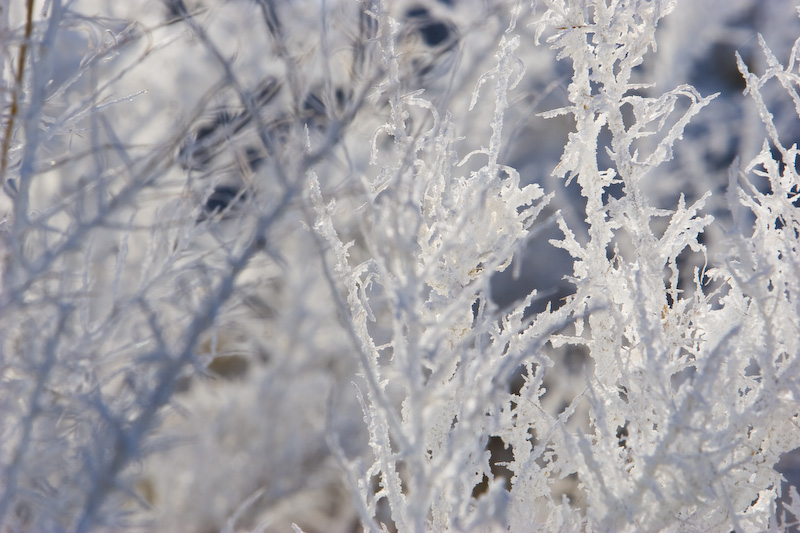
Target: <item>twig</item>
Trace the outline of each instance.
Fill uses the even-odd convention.
[[[8,156],[14,125],[14,121],[19,109],[18,95],[22,90],[23,75],[28,51],[28,44],[31,38],[33,22],[32,21],[34,0],[27,0],[27,15],[25,33],[20,49],[20,54],[17,67],[16,79],[15,81],[16,85],[12,95],[12,100],[10,110],[10,115],[6,127],[2,147],[2,152],[0,156],[0,189],[5,181],[6,172],[8,165]]]

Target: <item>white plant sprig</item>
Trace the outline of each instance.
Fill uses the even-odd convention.
[[[568,90],[571,106],[547,114],[573,113],[577,124],[555,173],[577,180],[585,199],[589,241],[581,245],[563,221],[559,222],[566,238],[552,243],[567,250],[575,259],[573,279],[578,289],[572,301],[579,308],[592,302],[605,308],[590,313],[587,331],[579,320],[574,337],[554,337],[555,342],[585,344],[595,365],[589,377],[590,428],[588,436],[568,436],[566,445],[575,455],[573,463],[587,497],[587,519],[600,529],[655,528],[677,517],[690,527],[715,528],[728,524],[767,527],[761,504],[754,506],[736,489],[749,467],[743,463],[744,451],[752,445],[740,426],[733,423],[741,415],[713,408],[724,393],[735,406],[743,403],[723,391],[747,391],[738,375],[749,364],[751,352],[742,349],[759,327],[748,320],[747,304],[728,293],[716,309],[707,302],[714,294],[704,295],[704,273],[696,272],[693,296],[679,292],[677,258],[685,248],[706,254],[697,237],[714,219],[700,214],[708,194],[687,208],[682,195],[675,211],[653,209],[642,186],[653,168],[671,159],[674,142],[680,139],[689,120],[715,97],[702,97],[690,86],[680,86],[655,99],[631,93],[645,87],[630,82],[632,70],[655,43],[654,35],[658,20],[672,9],[673,2],[633,2],[549,2],[538,31],[556,30],[550,41],[563,58],[571,58],[575,74]],[[612,165],[602,168],[597,153],[604,129],[612,136],[606,151]],[[670,217],[666,230],[659,235],[652,228],[653,219]],[[606,190],[615,183],[622,186],[622,197],[614,198]],[[689,103],[683,112],[675,106],[681,99]],[[652,135],[657,140],[649,145],[642,142]],[[720,271],[709,273],[725,279]]]
[[[507,92],[522,79],[514,54],[519,37],[502,38],[497,56],[498,66],[481,78],[478,87],[494,77],[496,98],[488,146],[472,152],[460,161],[453,146],[458,139],[449,115],[442,118],[420,92],[390,97],[392,120],[377,131],[373,144],[373,162],[381,151],[382,173],[368,195],[375,199],[364,207],[365,240],[372,259],[355,268],[347,266],[346,246],[339,243],[331,222],[331,208],[324,208],[318,191],[313,193],[318,229],[335,252],[337,279],[347,287],[347,314],[367,358],[362,369],[367,378],[368,394],[362,401],[376,463],[361,472],[362,521],[367,529],[379,527],[367,513],[373,513],[379,500],[387,498],[394,522],[400,530],[463,528],[504,522],[507,495],[501,480],[493,480],[485,448],[489,436],[497,431],[500,413],[491,405],[520,362],[516,350],[489,339],[506,335],[510,344],[523,327],[521,319],[534,294],[505,316],[496,317],[493,305],[487,301],[489,275],[507,268],[547,201],[538,185],[521,186],[517,171],[498,162]],[[429,113],[431,127],[412,137],[406,133],[408,117],[419,119],[418,108]],[[457,172],[466,159],[486,155],[488,162],[465,177]],[[399,426],[392,423],[382,399],[390,394],[399,399]],[[489,493],[478,502],[472,492],[485,476],[490,480]],[[378,150],[378,135],[389,134],[395,142],[388,149]],[[380,478],[380,490],[364,492],[366,479]],[[390,45],[386,45],[386,62],[396,61]],[[388,336],[389,341],[378,345],[375,336]],[[504,332],[497,327],[497,317],[504,321]],[[477,87],[471,104],[474,109],[478,99]]]

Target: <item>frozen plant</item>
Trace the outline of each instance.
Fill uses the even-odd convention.
[[[682,194],[675,209],[656,209],[642,187],[655,168],[669,160],[690,119],[713,100],[685,84],[656,97],[643,96],[644,85],[630,80],[654,42],[656,27],[675,2],[548,2],[536,25],[536,37],[549,30],[548,42],[573,64],[567,107],[545,113],[546,118],[571,113],[576,124],[554,173],[578,182],[585,204],[588,239],[580,243],[562,217],[557,218],[564,237],[551,243],[572,255],[575,292],[560,309],[522,318],[535,293],[510,309],[498,309],[487,296],[490,274],[507,266],[526,238],[543,203],[538,188],[520,187],[516,171],[498,165],[499,142],[508,93],[520,73],[512,55],[519,37],[503,36],[496,68],[478,81],[495,78],[496,104],[489,144],[458,163],[449,116],[441,120],[422,94],[392,100],[393,122],[386,125],[398,155],[378,158],[381,168],[373,199],[364,210],[370,259],[352,268],[347,262],[347,247],[338,241],[317,193],[318,230],[329,240],[336,256],[335,270],[345,287],[353,334],[358,340],[367,392],[362,401],[375,459],[370,467],[357,460],[350,465],[364,503],[361,512],[365,529],[381,529],[373,520],[379,500],[387,500],[392,519],[399,531],[500,529],[683,530],[763,530],[775,526],[775,501],[781,488],[776,461],[800,443],[796,334],[798,313],[791,302],[796,275],[794,199],[797,195],[796,150],[782,147],[756,87],[776,75],[798,103],[793,57],[785,72],[769,51],[767,77],[747,79],[783,164],[772,161],[768,145],[747,170],[763,164],[771,181],[770,194],[740,193],[742,202],[756,213],[756,231],[750,234],[741,224],[727,234],[737,255],[718,259],[720,266],[693,270],[694,291],[679,289],[679,258],[685,249],[706,254],[698,238],[714,218],[700,213],[710,192],[688,206]],[[561,363],[547,350],[567,344],[584,346],[591,360],[583,389],[561,413],[550,413],[541,406],[544,377]],[[512,449],[508,484],[493,475],[486,443],[495,436]],[[407,138],[403,121],[415,106],[432,110],[431,128],[415,138]],[[567,476],[577,476],[584,513],[574,501],[553,499],[550,484]],[[568,430],[567,423],[582,403],[588,407],[588,425],[581,431]],[[480,154],[489,162],[467,176],[459,175],[459,165]],[[525,381],[519,391],[508,392],[512,372],[523,366]],[[390,324],[388,333],[371,333],[369,322]],[[389,72],[393,58],[390,37],[384,45]],[[475,492],[482,480],[490,480],[485,495]],[[399,409],[391,408],[391,395],[400,396]],[[598,150],[606,151],[608,161],[601,164]]]
[[[754,531],[791,529],[800,521],[800,500],[777,466],[800,447],[800,383],[797,298],[800,185],[797,170],[800,105],[796,20],[784,1],[736,0],[724,14],[716,0],[543,0],[537,3],[474,0],[386,1],[166,0],[160,4],[87,0],[0,1],[2,134],[0,228],[0,525],[8,531],[86,531],[134,528],[204,531]],[[712,91],[697,82],[685,41],[687,31],[698,37],[695,54],[714,49],[720,33],[741,45]],[[704,30],[688,23],[688,13],[717,13]]]

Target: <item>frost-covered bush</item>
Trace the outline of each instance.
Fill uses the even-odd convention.
[[[267,0],[128,2],[0,0],[3,105],[0,213],[0,522],[7,531],[173,530],[348,531],[759,531],[797,528],[800,431],[800,214],[797,140],[800,136],[800,14],[788,1],[543,0],[537,3],[467,0],[282,2]]]

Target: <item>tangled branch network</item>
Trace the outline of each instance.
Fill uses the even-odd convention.
[[[295,0],[178,0],[111,2],[96,0],[0,0],[0,466],[0,531],[527,532],[536,531],[796,532],[800,519],[800,217],[800,20],[789,0]]]

